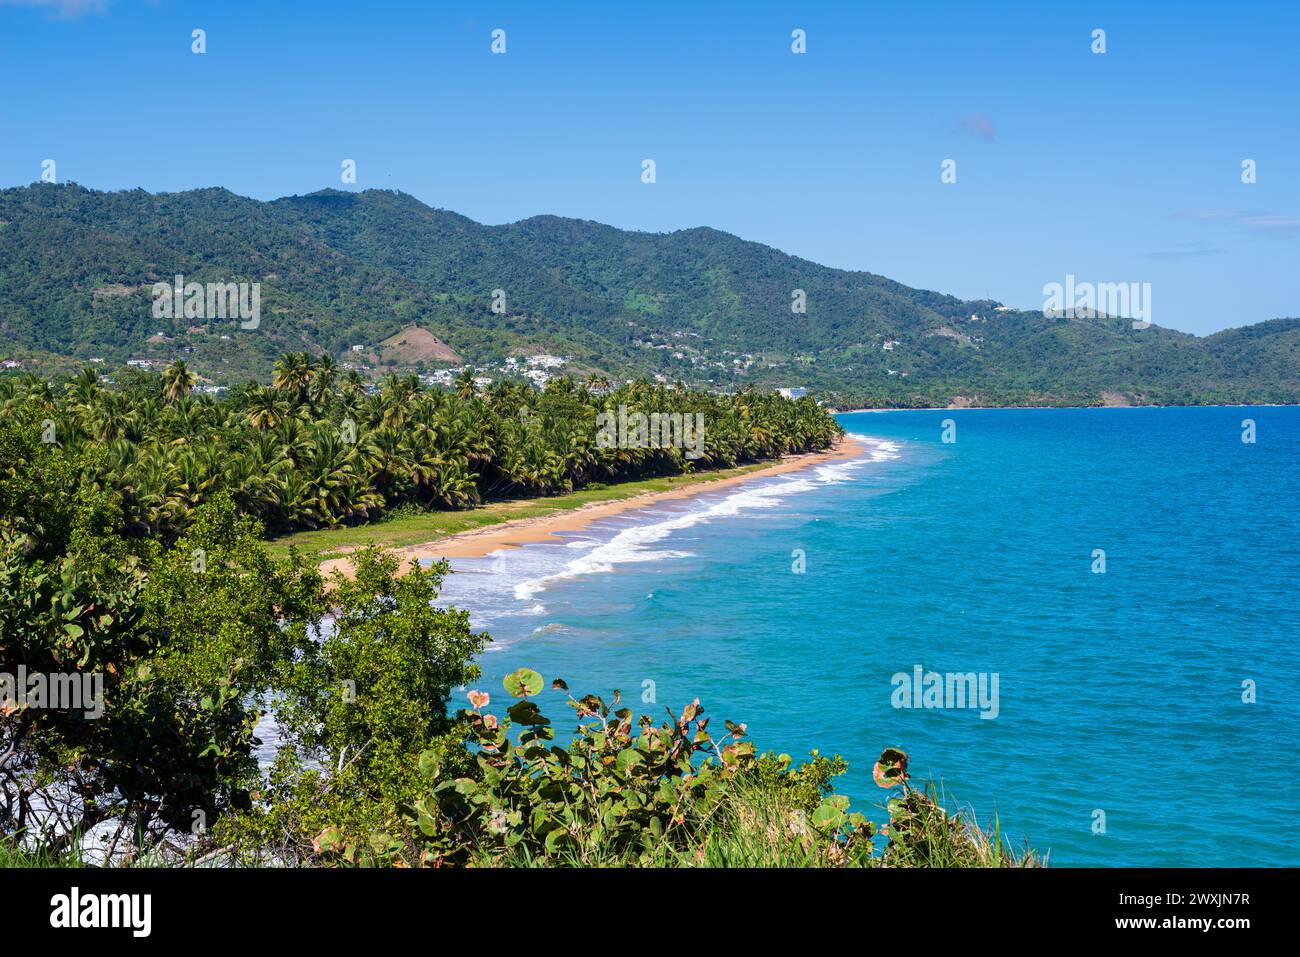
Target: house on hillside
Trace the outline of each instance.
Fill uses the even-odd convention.
[[[538,354],[526,357],[527,366],[537,368],[546,369],[557,368],[565,364],[565,359],[561,357],[545,354]]]

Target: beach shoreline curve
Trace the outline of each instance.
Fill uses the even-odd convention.
[[[833,462],[857,459],[867,450],[862,443],[846,434],[828,450],[785,456],[765,467],[740,475],[709,481],[686,482],[682,487],[669,490],[644,492],[627,498],[586,504],[560,513],[505,521],[482,528],[459,532],[420,544],[385,548],[401,559],[402,571],[417,563],[447,559],[483,557],[499,550],[522,547],[529,544],[561,542],[560,533],[579,531],[601,519],[668,501],[692,498],[705,493]],[[346,554],[320,562],[320,572],[328,578],[337,572],[350,577],[352,565]]]

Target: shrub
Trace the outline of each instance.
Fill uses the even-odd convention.
[[[179,837],[183,842],[214,818],[247,807],[258,769],[252,755],[259,702],[274,688],[279,663],[293,654],[294,628],[280,629],[280,615],[300,622],[319,612],[320,576],[299,562],[271,563],[260,545],[260,525],[237,515],[230,498],[221,495],[197,509],[186,535],[169,551],[147,542],[130,543],[115,534],[115,509],[99,489],[79,483],[84,457],[38,440],[30,428],[0,429],[0,672],[74,679],[98,699],[78,706],[9,698],[0,714],[0,840],[45,843],[46,852],[60,856],[94,829],[107,837],[106,854],[126,862]],[[35,469],[39,488],[23,491]]]
[[[247,813],[226,821],[217,835],[242,859],[292,864],[314,855],[317,835],[328,826],[329,838],[363,843],[371,833],[390,832],[405,836],[400,809],[417,799],[423,779],[412,756],[423,752],[437,756],[440,765],[459,773],[469,772],[472,760],[462,744],[468,732],[461,720],[448,716],[451,689],[475,680],[480,671],[473,661],[486,644],[487,635],[471,632],[466,612],[433,607],[447,567],[444,563],[398,575],[399,561],[393,554],[367,548],[352,555],[353,577],[336,576],[329,598],[334,620],[319,631],[318,639],[301,645],[282,683],[273,709],[283,738],[265,789]]]
[[[525,667],[504,678],[505,689],[514,700],[501,718],[491,711],[488,693],[469,691],[470,707],[458,715],[470,732],[474,763],[468,773],[449,773],[445,752],[424,752],[418,761],[427,791],[405,809],[403,834],[378,833],[365,840],[350,840],[339,828],[326,828],[318,837],[319,859],[324,865],[523,866],[931,866],[983,866],[1017,862],[909,782],[906,753],[886,748],[872,771],[877,784],[891,792],[889,825],[880,829],[833,790],[834,779],[847,771],[844,759],[812,753],[810,761],[793,767],[789,755],[757,754],[742,725],[724,721],[725,733],[714,735],[697,699],[661,725],[622,706],[617,691],[609,704],[595,694],[576,698],[561,679],[552,682],[580,718],[576,736],[566,748],[555,745],[552,724],[533,701],[545,685],[541,675]]]

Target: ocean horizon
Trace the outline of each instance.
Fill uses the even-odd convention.
[[[952,808],[968,808],[980,824],[997,823],[1011,844],[1048,852],[1052,864],[1102,866],[1296,865],[1300,855],[1288,824],[1289,787],[1300,771],[1294,744],[1300,712],[1291,690],[1300,671],[1292,645],[1300,603],[1294,585],[1300,550],[1299,409],[1292,407],[1137,408],[874,411],[836,416],[865,454],[607,517],[550,542],[454,561],[439,602],[462,608],[491,636],[477,687],[499,695],[502,676],[524,665],[566,680],[578,695],[621,690],[626,705],[661,719],[698,697],[713,719],[744,722],[758,748],[804,757],[810,742],[850,762],[836,789],[873,818],[885,820],[870,768],[884,746],[908,751],[915,780],[934,780]],[[541,704],[567,740],[560,694],[547,690]]]

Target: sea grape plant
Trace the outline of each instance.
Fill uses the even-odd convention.
[[[874,826],[862,814],[848,812],[848,798],[834,795],[829,781],[847,767],[841,759],[819,757],[792,769],[789,756],[757,755],[743,724],[724,721],[725,733],[715,734],[697,699],[659,725],[648,715],[634,716],[615,691],[610,702],[594,694],[576,698],[559,678],[550,687],[564,693],[579,720],[576,735],[566,748],[554,744],[555,730],[536,702],[545,680],[533,669],[522,668],[504,677],[504,688],[513,700],[502,717],[488,710],[492,696],[476,689],[468,693],[470,707],[458,713],[470,733],[475,766],[468,776],[446,775],[441,754],[425,751],[418,762],[430,791],[404,810],[417,849],[402,859],[430,866],[506,859],[580,863],[594,851],[602,860],[645,861],[666,851],[689,852],[737,806],[736,796],[747,787],[778,788],[812,839],[833,844],[857,857],[870,856]],[[340,843],[335,832],[326,832],[319,841],[322,863],[396,862],[397,846],[385,835],[371,842],[370,852]]]
[[[441,780],[439,762],[429,754],[420,765],[433,790],[410,810],[412,823],[427,838],[441,838],[431,857],[518,851],[539,858],[578,854],[583,846],[600,847],[604,853],[635,856],[663,844],[684,848],[726,797],[727,783],[753,765],[755,754],[742,726],[726,722],[726,733],[715,737],[697,699],[658,727],[647,714],[636,720],[616,690],[611,704],[596,695],[573,697],[562,679],[552,681],[552,688],[565,692],[580,721],[576,738],[567,748],[556,746],[551,722],[532,699],[542,691],[543,676],[525,667],[505,677],[504,688],[515,700],[507,709],[504,721],[486,710],[491,698],[482,692],[470,692],[471,708],[460,713],[471,729],[477,765],[475,776]]]
[[[513,700],[502,717],[489,710],[492,695],[477,689],[468,692],[469,705],[457,718],[469,731],[473,761],[467,774],[448,768],[447,752],[425,751],[417,763],[429,790],[402,810],[404,835],[376,834],[360,845],[329,826],[315,840],[317,862],[324,865],[448,866],[637,864],[678,866],[692,863],[748,866],[765,861],[785,866],[1006,866],[1021,863],[942,808],[932,795],[911,787],[906,752],[887,747],[873,768],[874,782],[889,791],[889,824],[879,829],[863,814],[849,810],[849,797],[835,794],[832,781],[848,768],[842,758],[812,753],[811,760],[795,766],[788,755],[757,754],[742,725],[724,721],[725,733],[715,736],[697,699],[658,725],[647,715],[635,717],[615,691],[611,703],[593,694],[575,698],[562,679],[551,682],[579,717],[576,735],[566,748],[554,744],[554,728],[535,700],[546,684],[540,673],[524,667],[505,677],[503,686]]]

